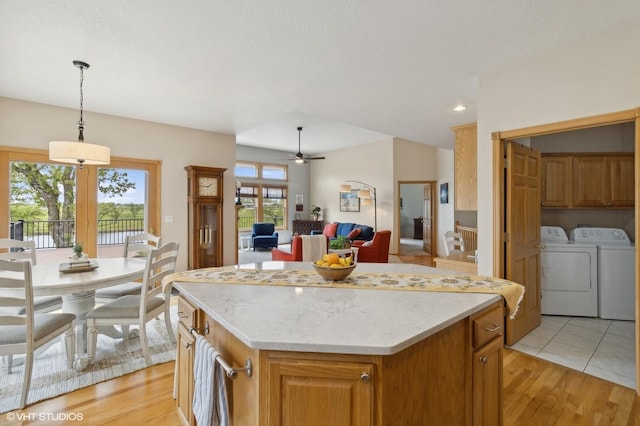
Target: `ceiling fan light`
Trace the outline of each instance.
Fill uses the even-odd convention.
[[[351,185],[347,184],[342,184],[340,188],[340,192],[350,192],[351,190]]]

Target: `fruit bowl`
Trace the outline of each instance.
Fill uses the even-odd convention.
[[[349,266],[333,267],[319,266],[314,263],[313,265],[315,269],[320,276],[326,280],[333,281],[338,281],[343,280],[349,276],[355,268],[357,264],[352,264]]]

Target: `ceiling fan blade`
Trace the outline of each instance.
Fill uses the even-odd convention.
[[[305,157],[305,160],[323,160],[326,158],[323,156],[321,157]]]

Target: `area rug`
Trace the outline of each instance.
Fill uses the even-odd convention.
[[[56,343],[41,354],[37,354],[33,364],[33,371],[30,389],[27,401],[28,405],[133,372],[147,367],[141,350],[139,337],[134,337],[124,342],[120,339],[113,339],[99,334],[95,363],[84,371],[70,370],[66,368],[66,360],[63,343]],[[0,413],[4,413],[18,408],[23,379],[24,366],[23,362],[24,356],[15,356],[11,375],[4,371],[0,372]],[[175,360],[176,350],[175,343],[171,343],[166,328],[164,318],[159,320],[153,319],[147,323],[147,336],[153,365]],[[177,321],[177,306],[171,306],[171,316],[175,334]]]

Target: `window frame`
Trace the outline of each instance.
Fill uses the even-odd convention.
[[[110,165],[101,166],[91,165],[84,165],[82,170],[78,167],[76,174],[76,238],[84,243],[85,252],[94,258],[97,254],[97,214],[98,168],[111,168],[134,169],[146,171],[148,176],[146,205],[147,209],[147,220],[148,232],[161,236],[161,222],[160,201],[161,187],[160,183],[161,169],[161,161],[111,156]],[[9,211],[8,204],[10,193],[10,162],[28,162],[61,165],[49,159],[47,150],[20,148],[16,147],[0,146],[0,199],[7,200],[7,208],[0,210],[0,223],[9,223]],[[0,228],[0,238],[9,238],[9,226]]]
[[[265,189],[273,188],[281,190],[286,194],[282,199],[286,200],[283,212],[282,226],[276,226],[276,230],[283,230],[288,229],[289,214],[288,210],[289,204],[288,165],[246,161],[236,161],[236,168],[238,165],[247,166],[253,166],[257,172],[258,178],[253,178],[242,176],[236,176],[236,181],[241,183],[240,198],[255,198],[256,217],[254,221],[259,222],[264,221],[264,202],[266,198],[264,194]],[[284,179],[272,178],[264,178],[264,167],[269,167],[283,170]],[[243,188],[255,188],[251,194],[243,194]],[[251,228],[240,228],[238,225],[238,231],[251,231]]]

